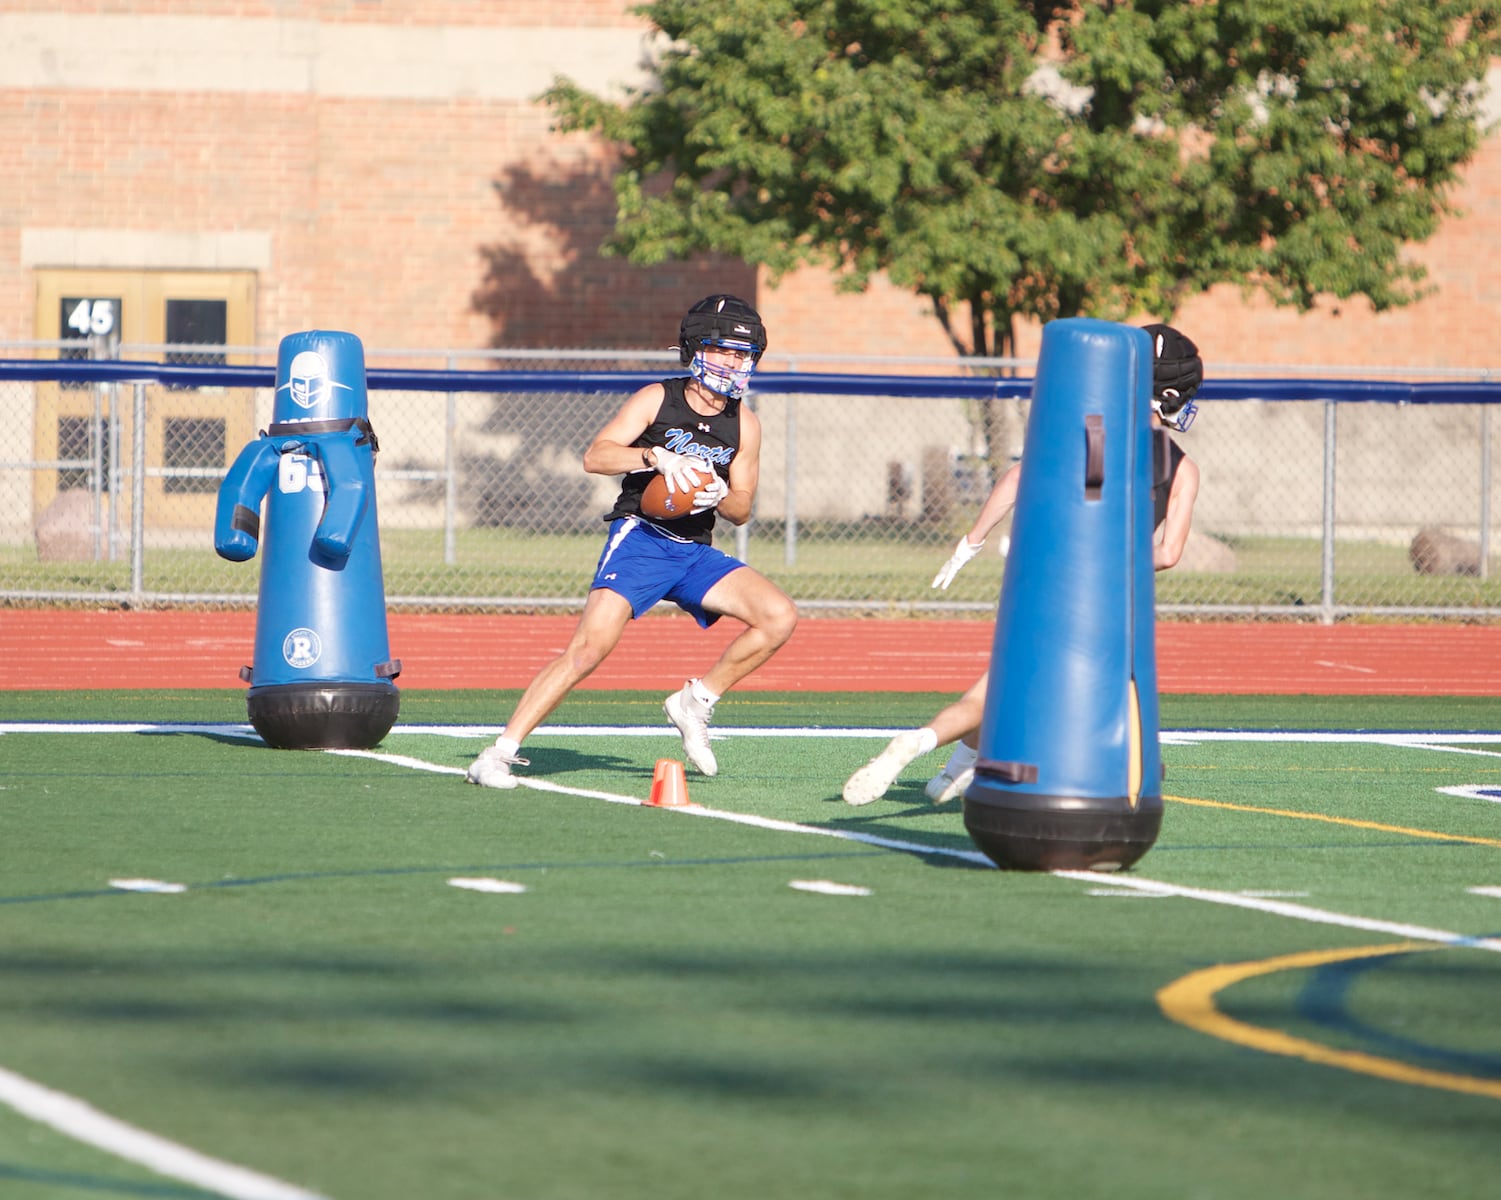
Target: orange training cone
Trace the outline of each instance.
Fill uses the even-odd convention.
[[[690,802],[688,798],[684,764],[674,759],[661,759],[656,762],[652,786],[646,805],[665,807],[687,806]]]

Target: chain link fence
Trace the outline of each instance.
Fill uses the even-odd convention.
[[[1203,471],[1194,535],[1180,567],[1156,577],[1161,615],[1307,617],[1325,620],[1360,614],[1486,620],[1501,616],[1501,587],[1493,576],[1493,385],[1483,381],[1428,384],[1239,379],[1205,384],[1199,421],[1180,441]],[[7,360],[0,363],[0,604],[250,606],[259,590],[258,562],[231,564],[214,554],[212,528],[218,485],[239,451],[271,422],[271,368]],[[740,530],[722,523],[720,545],[776,580],[807,612],[978,615],[994,611],[1002,560],[989,551],[938,593],[929,584],[991,486],[1022,448],[1030,379],[770,373],[758,375],[752,401],[765,430],[756,517]],[[387,601],[400,608],[535,611],[580,608],[599,552],[616,481],[583,473],[580,453],[632,389],[675,369],[643,353],[629,371],[591,372],[579,361],[553,371],[371,370],[368,413],[379,438],[377,505]]]

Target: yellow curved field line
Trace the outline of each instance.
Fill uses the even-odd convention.
[[[1302,1059],[1309,1062],[1414,1085],[1501,1099],[1501,1082],[1422,1068],[1362,1052],[1339,1050],[1276,1030],[1262,1028],[1228,1017],[1214,1006],[1216,993],[1247,979],[1280,971],[1306,969],[1333,963],[1377,956],[1430,950],[1439,948],[1418,943],[1405,942],[1392,945],[1339,950],[1307,952],[1257,961],[1216,966],[1192,973],[1157,991],[1158,1006],[1171,1020],[1208,1035],[1260,1051]]]
[[[1501,848],[1501,839],[1472,836],[1387,824],[1358,819],[1200,799],[1173,795],[1164,798],[1185,805],[1291,818],[1404,835],[1425,839]]]

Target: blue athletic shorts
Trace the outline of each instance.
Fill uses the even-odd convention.
[[[631,604],[633,618],[639,618],[661,600],[672,601],[706,629],[719,619],[720,614],[706,611],[701,604],[706,594],[718,581],[745,564],[708,544],[677,540],[636,517],[622,517],[613,522],[591,586],[616,591]]]

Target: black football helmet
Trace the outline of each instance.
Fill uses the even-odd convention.
[[[1154,324],[1144,327],[1153,341],[1153,408],[1165,424],[1181,432],[1187,431],[1196,416],[1198,406],[1191,400],[1203,381],[1203,364],[1195,343],[1181,332],[1166,324]]]
[[[734,401],[743,396],[751,376],[767,346],[765,326],[756,310],[746,301],[728,294],[714,294],[695,303],[684,317],[680,326],[679,345],[681,363],[689,366],[691,375],[711,390]],[[747,354],[739,368],[729,372],[708,362],[704,354],[705,348],[711,346],[738,350]]]

